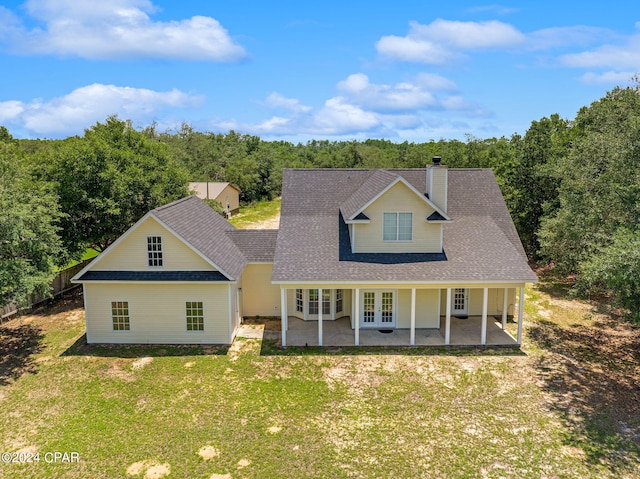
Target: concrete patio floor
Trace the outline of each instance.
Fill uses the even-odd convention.
[[[470,316],[466,319],[451,317],[451,329],[450,346],[480,346],[482,316]],[[378,329],[364,329],[360,328],[360,346],[410,346],[410,329],[394,329],[389,333],[383,333]],[[286,337],[288,346],[318,346],[318,321],[306,321],[290,316],[288,320],[289,326]],[[323,346],[354,346],[355,333],[351,326],[349,317],[344,317],[333,321],[327,320],[323,321]],[[490,316],[487,320],[486,346],[517,346],[517,341],[508,333],[502,330],[500,323]],[[440,329],[431,329],[415,328],[415,346],[445,346],[445,320],[443,316]]]

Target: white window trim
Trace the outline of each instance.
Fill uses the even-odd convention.
[[[413,212],[409,211],[386,211],[382,213],[382,241],[390,243],[408,243],[413,241]],[[411,214],[411,239],[403,240],[397,239],[399,235],[399,227],[400,229],[399,220],[399,214]],[[396,239],[384,239],[384,214],[396,214]]]
[[[130,333],[132,330],[132,326],[130,304],[130,300],[114,300],[116,301],[110,301],[111,315],[111,322],[112,332],[119,333]],[[114,325],[113,304],[114,303],[127,303],[127,305],[129,329],[115,329]]]
[[[146,254],[147,252],[147,267],[156,269],[157,268],[164,268],[165,263],[164,250],[164,243],[162,235],[147,235]],[[152,253],[149,248],[149,242],[150,238],[160,238],[160,249],[159,251],[160,255],[160,259],[162,263],[161,265],[151,265],[150,262],[151,262],[150,253]]]
[[[188,333],[204,333],[205,331],[205,324],[204,301],[201,301],[197,300],[195,301],[186,301],[184,302],[185,306],[185,331]],[[202,303],[202,320],[203,328],[202,330],[196,329],[188,329],[188,322],[187,307],[187,303]]]

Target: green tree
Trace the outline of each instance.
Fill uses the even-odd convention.
[[[543,219],[539,236],[543,254],[563,272],[579,272],[582,264],[611,243],[618,229],[622,227],[635,232],[640,226],[640,117],[640,94],[636,88],[615,88],[603,98],[580,110],[575,120],[572,135],[572,146],[560,165],[558,170],[562,179],[558,191],[559,207],[554,214],[547,216]]]
[[[85,131],[84,137],[74,137],[55,143],[44,160],[45,176],[55,182],[61,206],[67,215],[60,220],[61,234],[66,250],[76,256],[90,246],[101,252],[114,241],[149,210],[187,195],[188,178],[185,170],[170,157],[164,144],[143,133],[127,127],[126,123],[110,116],[105,123],[99,123]]]
[[[569,151],[572,134],[570,123],[556,114],[532,122],[524,137],[511,139],[515,158],[515,166],[509,171],[504,171],[505,182],[508,192],[505,196],[524,247],[530,258],[538,259],[540,246],[538,234],[543,217],[553,215],[558,209],[558,190],[562,176],[557,168]]]
[[[625,228],[621,228],[614,234],[611,244],[605,247],[580,264],[580,274],[577,284],[577,290],[584,295],[601,294],[608,294],[612,297],[614,304],[629,309],[636,321],[640,322],[640,233],[630,231]]]
[[[63,258],[58,230],[55,224],[62,216],[60,212],[56,197],[45,183],[34,181],[17,148],[12,144],[0,142],[0,307],[14,301],[21,305],[26,303],[28,296],[34,292],[45,297],[49,292],[49,286],[55,275],[55,267]]]

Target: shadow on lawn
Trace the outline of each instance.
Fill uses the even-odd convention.
[[[204,345],[153,345],[139,344],[123,345],[101,344],[87,344],[85,334],[82,334],[61,356],[91,356],[106,357],[129,358],[136,358],[146,356],[152,357],[173,356],[221,355],[227,355],[230,346]]]
[[[29,324],[23,324],[13,327],[0,327],[0,386],[6,385],[10,382],[16,380],[24,374],[29,373],[33,374],[37,373],[33,356],[42,350],[42,343],[43,335],[40,329]]]
[[[614,472],[621,468],[636,467],[640,459],[640,349],[640,328],[630,326],[622,318],[610,318],[587,324],[574,324],[564,328],[549,320],[537,321],[527,332],[529,338],[547,352],[535,364],[543,389],[551,395],[550,408],[558,412],[568,427],[567,444],[582,449],[590,463],[604,463]]]

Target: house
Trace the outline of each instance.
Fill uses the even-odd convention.
[[[520,344],[525,284],[536,281],[493,174],[490,169],[449,169],[436,158],[426,169],[284,169],[280,226],[278,230],[237,230],[197,198],[191,196],[151,211],[73,279],[84,284],[88,343],[231,343],[244,316],[280,316],[282,345],[389,344],[390,336],[404,344]],[[515,309],[517,289],[519,293],[516,338],[506,332],[505,325]]]
[[[239,195],[241,190],[233,184],[226,182],[189,182],[189,190],[194,192],[197,197],[201,199],[211,199],[216,201],[221,204],[227,216],[230,217],[238,213],[239,209]]]

